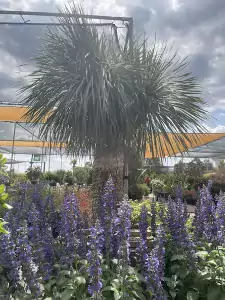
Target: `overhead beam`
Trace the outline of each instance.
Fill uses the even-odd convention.
[[[52,22],[48,23],[41,22],[37,23],[29,22],[0,22],[0,25],[21,25],[26,26],[24,25],[33,26],[63,26],[66,24],[60,23],[56,23]],[[98,27],[111,26],[114,24],[112,23],[98,23],[80,24],[73,23],[69,25],[76,26],[89,26]]]
[[[115,20],[122,21],[130,21],[134,19],[132,17],[128,17],[108,16],[97,15],[77,14],[77,15],[70,13],[65,13],[57,12],[59,13],[47,12],[43,12],[27,11],[23,11],[5,10],[0,10],[0,15],[6,15],[33,16],[53,17],[67,17],[74,18],[74,17],[82,19],[82,18],[100,20],[108,20],[117,21]]]

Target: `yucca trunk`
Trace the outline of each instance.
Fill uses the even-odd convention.
[[[111,176],[115,185],[116,199],[117,203],[121,201],[123,197],[124,186],[123,182],[124,166],[124,157],[123,153],[117,153],[115,154],[106,154],[103,156],[96,156],[93,166],[93,179],[92,188],[93,206],[93,210],[94,214],[98,214],[100,208],[101,202],[101,197],[104,191],[104,187],[106,182],[109,178]]]

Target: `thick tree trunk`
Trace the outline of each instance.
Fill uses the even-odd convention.
[[[124,163],[124,156],[121,152],[116,154],[106,154],[103,156],[96,156],[93,166],[93,179],[92,188],[93,208],[93,212],[96,216],[99,212],[99,210],[101,203],[101,197],[104,191],[104,187],[106,182],[109,178],[111,176],[115,185],[116,191],[116,199],[117,203],[121,201],[123,197],[124,191],[123,181]]]

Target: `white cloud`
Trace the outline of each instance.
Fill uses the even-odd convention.
[[[214,128],[209,126],[205,125],[206,129],[211,133],[225,133],[225,126],[223,125],[218,125],[215,127]]]

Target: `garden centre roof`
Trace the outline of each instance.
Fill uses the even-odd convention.
[[[0,104],[0,152],[3,153],[26,154],[60,154],[60,145],[51,144],[49,141],[41,141],[38,136],[38,134],[41,124],[31,128],[24,117],[27,111],[27,107],[19,105]],[[169,134],[169,142],[167,141],[161,136],[156,137],[156,142],[153,148],[154,156],[148,144],[145,158],[150,158],[157,157],[156,150],[161,148],[160,152],[164,154],[164,157],[171,157],[175,156],[209,158],[214,157],[223,159],[225,156],[225,133],[218,133],[196,134],[188,133],[186,143],[188,150],[187,154],[183,145],[177,143],[176,136],[172,134]],[[160,156],[158,152],[158,157]]]
[[[187,133],[185,139],[185,143],[188,149],[188,153],[185,148],[182,144],[177,144],[177,135],[171,134],[169,132],[169,142],[165,140],[163,136],[159,135],[156,139],[156,146],[153,147],[153,152],[156,153],[156,149],[160,149],[160,144],[162,149],[160,153],[164,153],[163,157],[174,157],[172,156],[180,157],[178,156],[193,158],[193,157],[206,158],[225,158],[225,133],[208,133],[204,134],[200,133],[195,134],[191,133]],[[148,144],[145,158],[153,158],[153,154],[150,149]]]
[[[41,124],[34,127],[36,128],[30,126],[26,121],[25,115],[27,111],[27,107],[19,105],[0,104],[0,152],[3,153],[26,154],[35,154],[46,155],[50,154],[52,155],[57,154],[61,154],[61,148],[59,144],[54,144],[47,141],[43,141],[38,137]]]

